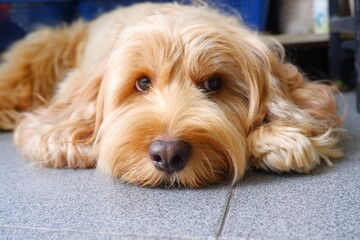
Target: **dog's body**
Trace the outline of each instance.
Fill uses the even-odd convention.
[[[141,4],[108,13],[89,23],[79,21],[68,27],[41,29],[30,34],[24,39],[14,44],[4,56],[0,69],[0,129],[15,129],[15,142],[25,157],[51,167],[97,167],[104,172],[127,182],[150,186],[175,184],[187,187],[198,187],[230,179],[234,183],[242,178],[247,168],[252,166],[281,172],[286,171],[308,172],[323,160],[339,157],[343,154],[337,147],[337,129],[341,121],[336,114],[336,104],[332,94],[333,88],[322,84],[307,82],[293,65],[283,63],[281,47],[273,47],[262,37],[244,27],[236,17],[227,16],[205,6],[186,6],[174,4]],[[31,112],[22,114],[16,128],[15,122],[21,112]]]

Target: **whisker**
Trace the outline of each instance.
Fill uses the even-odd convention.
[[[133,174],[133,172],[137,169],[136,166],[132,168],[131,168],[123,174],[122,175],[120,178],[120,181],[124,181],[125,183],[125,179],[129,176],[127,175]]]
[[[203,153],[202,154],[203,155],[202,157],[205,161],[203,162],[206,162],[209,168],[212,175],[212,177],[214,177],[215,179],[216,175],[213,169],[210,161],[207,156]]]

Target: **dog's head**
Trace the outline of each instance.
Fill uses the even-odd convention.
[[[127,182],[148,186],[167,185],[179,185],[189,187],[197,187],[230,179],[235,182],[242,177],[247,167],[246,160],[246,134],[253,125],[263,120],[264,115],[259,103],[265,94],[269,71],[269,49],[256,35],[245,28],[234,18],[223,16],[212,10],[190,8],[189,11],[154,15],[146,18],[141,22],[122,31],[101,76],[101,85],[98,99],[97,136],[96,143],[99,153],[98,168],[109,174]]]

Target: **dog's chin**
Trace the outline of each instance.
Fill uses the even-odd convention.
[[[149,187],[170,188],[197,188],[223,183],[229,180],[228,173],[224,174],[226,170],[220,171],[216,173],[212,172],[214,170],[206,169],[193,169],[190,167],[186,167],[180,171],[171,173],[170,174],[156,169],[155,167],[147,168],[141,165],[141,168],[121,174],[123,171],[123,169],[114,169],[114,173],[116,178],[123,182],[138,185]],[[116,165],[117,167],[120,165]]]
[[[224,112],[211,101],[200,96],[197,100],[189,98],[176,106],[182,106],[184,109],[174,109],[170,112],[165,105],[166,97],[162,96],[161,103],[155,101],[150,93],[148,98],[141,97],[128,102],[106,116],[97,139],[99,147],[99,158],[97,166],[101,171],[125,182],[152,187],[165,186],[188,187],[195,188],[223,182],[227,180],[234,181],[241,179],[246,168],[245,153],[245,138],[240,128],[231,124]],[[170,174],[157,169],[154,165],[149,154],[149,145],[158,138],[163,139],[172,139],[184,141],[190,144],[192,148],[191,154],[185,166],[180,171],[175,171]],[[169,115],[170,113],[177,116]]]
[[[108,151],[107,156],[101,156],[99,163],[99,169],[121,181],[133,184],[150,187],[181,187],[196,188],[225,182],[233,177],[234,171],[231,161],[225,161],[222,153],[211,149],[206,149],[207,153],[201,149],[195,148],[193,153],[188,163],[183,169],[169,173],[156,169],[146,151],[139,149],[139,141],[135,140],[127,144],[119,143],[124,145],[114,144],[120,147],[113,152]],[[123,152],[126,147],[127,151]]]

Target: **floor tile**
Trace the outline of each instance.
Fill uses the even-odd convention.
[[[129,239],[134,238],[187,238],[193,239],[214,238],[219,230],[230,191],[230,186],[222,186],[199,190],[177,189],[152,189],[119,183],[104,176],[92,169],[86,170],[51,169],[38,167],[23,160],[13,145],[11,140],[12,134],[2,134],[0,140],[0,200],[0,233],[18,236],[40,238],[44,236],[60,239],[93,236],[104,239],[122,236]]]
[[[255,171],[248,175],[244,181],[238,185],[233,196],[223,231],[221,235],[223,239],[243,238],[250,239],[360,239],[360,114],[355,112],[355,94],[345,94],[349,107],[349,113],[344,125],[351,139],[344,139],[343,145],[346,156],[342,159],[333,161],[333,168],[323,164],[309,175],[294,174],[279,174]]]

